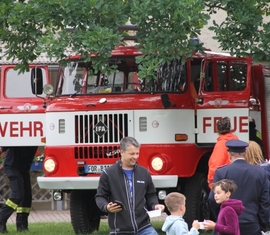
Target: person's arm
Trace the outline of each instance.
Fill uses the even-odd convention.
[[[147,207],[147,209],[152,210],[161,209],[163,212],[164,208],[165,208],[164,205],[159,204],[156,192],[156,189],[152,180],[152,178],[149,172],[147,172],[146,175],[146,180],[147,184],[146,189],[145,196]],[[162,208],[160,207],[161,205],[162,207]],[[163,210],[162,209],[163,207]]]
[[[99,181],[99,185],[97,190],[97,194],[95,196],[95,200],[97,205],[103,212],[110,213],[117,213],[121,211],[126,209],[124,205],[121,201],[116,200],[112,201],[109,201],[109,198],[111,194],[110,186],[107,173],[104,171],[101,176]]]
[[[110,188],[107,174],[105,173],[107,172],[103,172],[100,177],[96,195],[95,194],[95,199],[96,203],[100,210],[107,213],[108,212],[107,207],[107,206],[109,203],[108,199],[110,194]]]
[[[194,227],[192,226],[190,230],[188,230],[188,226],[184,221],[176,220],[172,226],[171,225],[170,231],[174,232],[171,234],[184,235],[197,235],[199,234],[198,229],[194,228],[197,227],[199,228],[199,223],[198,225]]]
[[[223,218],[225,222],[225,224],[220,224],[216,223],[214,229],[216,229],[214,230],[223,234],[234,235],[237,230],[237,229],[239,226],[238,216],[234,210],[232,208],[228,207],[224,209],[224,213],[222,213],[224,217]]]

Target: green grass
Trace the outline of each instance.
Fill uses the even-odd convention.
[[[30,223],[29,226],[29,231],[18,233],[21,235],[69,235],[73,235],[75,234],[71,225],[71,223],[65,222],[55,223],[49,222],[51,223]],[[99,231],[97,231],[91,234],[92,235],[108,235],[109,233],[107,222],[101,222]],[[165,233],[161,231],[161,226],[162,228],[163,221],[153,221],[152,223],[154,227],[157,231],[159,235],[165,235]],[[15,225],[8,224],[7,227],[8,231],[8,235],[18,235]],[[212,233],[210,232],[206,233],[199,233],[202,235],[208,235]]]

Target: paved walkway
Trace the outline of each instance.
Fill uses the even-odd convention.
[[[46,210],[31,210],[31,212],[29,218],[29,223],[42,222],[70,222],[70,211],[68,210],[56,210],[52,211]],[[11,217],[9,218],[8,223],[9,224],[15,224],[16,218],[16,213],[13,213]],[[166,213],[162,213],[162,215],[158,217],[153,218],[153,220],[165,220],[166,216],[167,216]],[[105,221],[106,221],[106,219],[102,219]]]
[[[42,210],[34,211],[36,210],[31,210],[29,218],[29,223],[42,222],[70,222],[70,212],[69,210],[53,211],[46,210]],[[11,224],[15,224],[16,218],[16,213],[13,213],[11,217],[9,218],[8,223]]]

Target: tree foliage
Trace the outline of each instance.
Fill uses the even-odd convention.
[[[29,64],[44,52],[50,57],[60,61],[75,53],[79,54],[87,60],[91,60],[89,53],[96,54],[98,58],[92,62],[96,69],[106,68],[106,63],[111,51],[123,38],[125,32],[118,30],[118,26],[124,25],[129,21],[140,29],[137,33],[138,45],[144,56],[138,58],[141,68],[141,76],[151,77],[154,73],[156,67],[159,63],[170,61],[174,58],[183,59],[191,56],[193,51],[202,51],[203,45],[190,39],[200,36],[201,29],[207,24],[211,14],[215,14],[217,10],[225,10],[228,17],[219,25],[215,22],[212,28],[215,32],[222,49],[236,55],[246,55],[251,54],[258,60],[269,60],[269,22],[263,21],[269,13],[269,0],[258,1],[254,0],[223,0],[219,1],[183,0],[172,1],[166,0],[16,0],[0,0],[0,41],[5,47],[5,52],[9,59],[17,59],[21,62],[17,67],[22,70],[26,70]]]
[[[198,37],[203,26],[207,24],[209,17],[203,10],[205,7],[204,3],[200,0],[167,1],[161,0],[135,0],[131,8],[130,15],[131,23],[138,26],[138,40],[141,46],[141,50],[145,56],[138,59],[142,61],[140,70],[143,77],[152,75],[153,70],[159,63],[171,61],[175,58],[178,59],[191,57],[193,51],[202,49],[202,45],[195,43],[190,39]]]
[[[227,15],[225,20],[219,25],[214,20],[214,26],[209,29],[213,30],[216,34],[215,38],[220,43],[221,47],[224,51],[228,51],[231,55],[244,56],[252,55],[254,61],[270,61],[270,40],[269,42],[270,34],[270,17],[268,17],[270,13],[270,0],[221,0],[219,1],[213,0],[205,3],[210,14],[217,13],[217,10],[221,10],[225,11]]]
[[[128,19],[127,13],[129,5],[125,1],[117,0],[36,0],[21,1],[3,0],[0,4],[0,25],[4,25],[0,30],[0,39],[5,46],[7,53],[9,59],[17,58],[21,62],[20,69],[26,69],[29,62],[33,61],[42,53],[46,53],[50,58],[54,57],[58,60],[62,60],[69,56],[72,52],[81,54],[85,56],[90,52],[94,54],[98,54],[100,58],[99,63],[104,62],[116,44],[120,42],[121,36],[117,26],[124,24]]]

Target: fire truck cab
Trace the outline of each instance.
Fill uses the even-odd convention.
[[[29,71],[22,73],[15,69],[16,64],[9,64],[7,63],[0,65],[1,82],[0,85],[1,92],[0,93],[0,136],[1,146],[44,146],[45,144],[40,139],[45,137],[44,121],[45,123],[45,110],[48,100],[43,90],[43,84],[50,84],[49,74],[47,65],[30,64]]]
[[[270,100],[266,93],[265,84],[270,82],[270,77],[263,74],[261,65],[253,65],[251,58],[238,58],[225,54],[207,51],[203,54],[195,54],[184,63],[176,59],[169,63],[162,64],[156,72],[156,79],[150,79],[138,77],[138,66],[135,61],[136,56],[143,55],[133,46],[119,46],[112,51],[109,63],[117,67],[116,71],[110,74],[95,73],[90,62],[85,62],[78,56],[71,57],[70,63],[66,66],[61,68],[55,89],[55,97],[46,108],[46,142],[44,166],[45,176],[37,178],[40,188],[55,190],[55,199],[60,199],[63,192],[70,193],[70,211],[73,228],[76,233],[90,233],[99,228],[100,218],[100,212],[96,205],[94,198],[101,172],[119,159],[119,141],[126,136],[133,136],[140,142],[141,146],[138,163],[147,168],[152,176],[160,202],[164,204],[164,198],[169,192],[176,191],[184,193],[187,197],[185,218],[189,225],[195,219],[202,220],[210,217],[210,210],[208,204],[208,196],[209,190],[206,178],[208,171],[208,161],[217,138],[216,123],[219,118],[227,116],[231,119],[233,132],[242,140],[249,141],[249,116],[256,121],[257,129],[262,132],[266,156],[269,157],[268,134],[269,114],[265,111]]]

